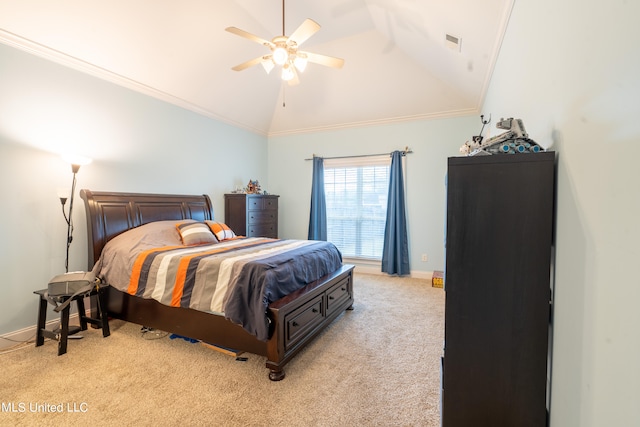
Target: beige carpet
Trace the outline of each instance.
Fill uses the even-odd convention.
[[[120,321],[111,321],[111,336],[103,339],[100,330],[89,329],[81,340],[70,340],[67,354],[58,358],[56,341],[47,341],[44,346],[36,348],[31,344],[22,349],[0,355],[2,374],[0,381],[0,425],[85,425],[100,426],[123,425],[324,426],[439,426],[440,358],[442,353],[444,322],[444,291],[433,288],[427,280],[356,274],[354,311],[345,312],[321,335],[285,367],[286,378],[278,383],[269,381],[264,357],[248,354],[245,362],[185,340],[164,338],[153,340],[143,339],[140,326]],[[62,414],[51,410],[63,409]]]

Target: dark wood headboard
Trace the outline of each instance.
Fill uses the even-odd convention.
[[[91,270],[98,259],[104,246],[109,240],[125,231],[153,221],[169,220],[192,219],[203,221],[213,219],[213,209],[210,198],[206,195],[179,195],[134,193],[100,192],[82,189],[79,196],[84,200],[87,223],[88,247],[88,269]]]

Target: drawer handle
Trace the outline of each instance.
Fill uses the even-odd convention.
[[[335,298],[333,296],[329,296],[330,301],[331,300],[334,300]]]
[[[298,323],[294,321],[293,323],[292,321],[292,326],[295,327],[299,326],[299,324]]]
[[[344,287],[341,288],[342,291],[346,291],[346,288]]]
[[[318,309],[314,308],[312,310],[313,313],[318,313]]]

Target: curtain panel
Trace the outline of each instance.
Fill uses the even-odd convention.
[[[311,200],[309,226],[308,233],[308,240],[318,240],[327,241],[327,236],[326,200],[325,195],[324,172],[324,165],[323,158],[314,156],[313,163]]]
[[[405,275],[410,273],[408,242],[403,173],[402,168],[402,161],[403,153],[399,151],[395,151],[391,154],[392,158],[390,171],[389,188],[387,206],[387,214],[385,228],[383,252],[382,257],[382,272],[394,275]]]

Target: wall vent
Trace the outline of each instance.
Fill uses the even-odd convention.
[[[450,49],[459,52],[461,51],[461,38],[450,34],[445,34],[445,45]]]

